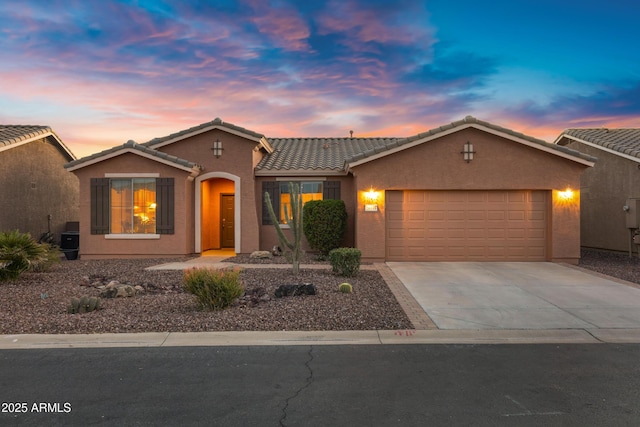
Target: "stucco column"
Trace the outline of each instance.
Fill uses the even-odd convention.
[[[363,261],[372,262],[377,262],[385,260],[386,239],[385,218],[385,192],[379,190],[375,191],[376,195],[375,203],[367,199],[366,194],[372,189],[357,187],[357,205],[355,246],[361,250]],[[377,207],[377,211],[371,210],[375,204]]]
[[[564,191],[556,190],[552,190],[551,229],[551,261],[556,262],[564,262],[572,264],[577,264],[580,257],[580,192],[577,190],[570,190]]]

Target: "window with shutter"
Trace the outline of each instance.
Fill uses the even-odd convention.
[[[110,178],[92,178],[90,183],[91,199],[91,234],[109,234],[109,219],[110,199],[109,195],[110,189]]]
[[[274,225],[269,215],[268,209],[264,195],[265,193],[269,194],[274,211],[277,215],[280,209],[280,183],[275,181],[266,181],[262,183],[262,195],[263,199],[262,220],[262,225]]]
[[[287,216],[291,214],[289,182],[277,181],[267,181],[263,183],[263,189],[262,194],[269,193],[274,210],[281,224],[287,224]],[[340,181],[306,181],[302,182],[296,182],[300,185],[300,189],[303,205],[307,202],[312,200],[335,199],[339,200],[341,198],[340,185]],[[269,216],[265,201],[263,204],[262,225],[269,225],[273,224]]]
[[[91,234],[123,234],[139,235],[174,234],[174,178],[91,178]]]

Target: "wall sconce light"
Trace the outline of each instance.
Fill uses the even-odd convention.
[[[378,212],[378,204],[379,192],[374,191],[372,187],[369,191],[365,192],[364,196],[365,204],[365,212]]]
[[[473,158],[475,153],[473,145],[469,142],[466,142],[463,147],[463,151],[461,152],[463,155],[463,160],[465,160],[468,164]]]
[[[558,191],[558,196],[561,200],[565,201],[569,201],[573,199],[574,195],[574,192],[569,188],[565,189],[567,190],[562,191]]]
[[[213,147],[210,149],[212,150],[215,157],[218,158],[222,155],[223,148],[222,143],[221,141],[217,140],[213,142]]]

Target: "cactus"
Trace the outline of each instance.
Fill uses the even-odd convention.
[[[342,293],[351,293],[352,291],[352,285],[348,283],[343,283],[339,285],[339,291]]]
[[[100,298],[96,297],[90,297],[85,295],[79,298],[75,297],[71,299],[71,303],[68,307],[67,312],[71,314],[84,313],[91,312],[100,309],[101,305]]]
[[[275,214],[269,194],[265,191],[265,199],[269,215],[276,229],[280,244],[288,254],[290,253],[294,275],[299,274],[299,269],[300,259],[303,254],[301,239],[303,233],[302,226],[302,198],[300,195],[300,185],[290,182],[289,187],[291,202],[291,217],[287,219],[293,234],[293,241],[289,240],[281,229],[279,222]],[[285,206],[285,214],[288,218],[289,214]]]

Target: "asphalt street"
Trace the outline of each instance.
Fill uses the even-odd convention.
[[[58,349],[0,350],[0,425],[94,425],[141,426],[147,425],[272,426],[449,426],[454,425],[585,426],[637,425],[640,421],[640,344],[540,344],[536,345],[444,345],[270,346]]]

